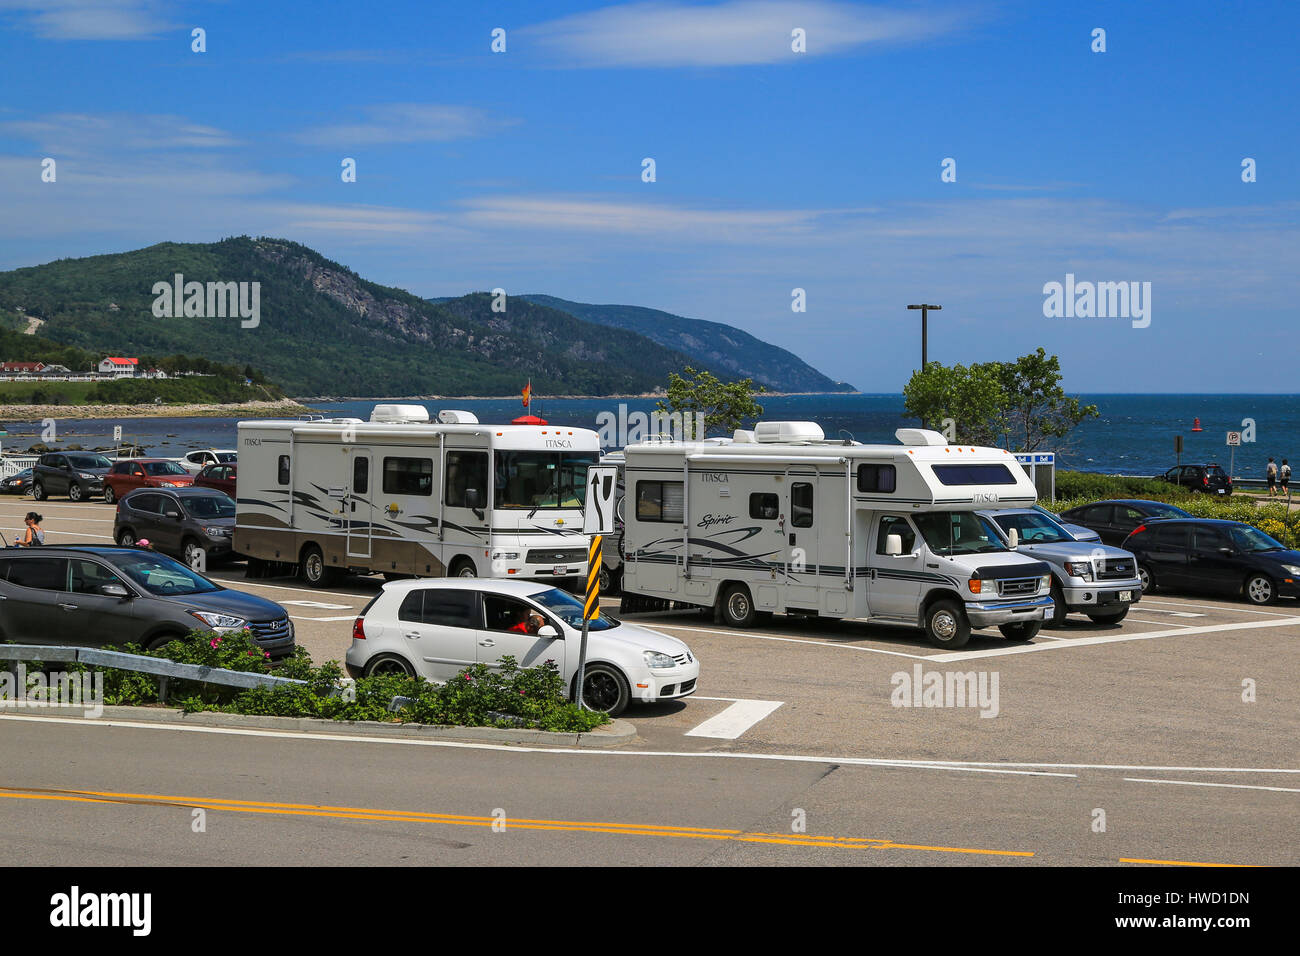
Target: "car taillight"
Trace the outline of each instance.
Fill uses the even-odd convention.
[[[366,639],[363,625],[364,619],[362,616],[355,619],[352,631],[352,636],[353,640],[362,640]]]

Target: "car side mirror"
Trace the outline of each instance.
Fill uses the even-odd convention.
[[[885,550],[887,555],[894,557],[901,556],[903,552],[901,535],[897,534],[888,534],[886,537],[886,545]]]
[[[99,594],[110,597],[114,597],[123,600],[129,599],[131,595],[129,591],[121,585],[115,584],[100,585],[97,590]]]
[[[559,637],[559,633],[553,625],[547,624],[540,627],[536,635],[538,637],[551,639]]]
[[[1013,527],[1008,530],[1008,548],[1013,551],[1017,549],[1019,545],[1019,536],[1018,529]]]
[[[173,520],[179,520],[180,516],[178,512],[173,511],[169,511],[165,513],[166,517]]]

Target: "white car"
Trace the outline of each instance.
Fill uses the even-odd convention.
[[[568,592],[540,583],[507,580],[454,578],[390,581],[354,622],[352,642],[345,659],[347,671],[353,678],[391,671],[417,676],[442,683],[476,662],[496,666],[504,655],[512,655],[521,667],[532,667],[553,660],[574,697],[581,636],[582,603]],[[700,666],[684,642],[645,627],[616,620],[603,613],[589,625],[583,698],[587,706],[616,716],[632,701],[654,702],[685,697],[695,692]]]
[[[177,461],[180,465],[192,474],[196,474],[209,464],[232,464],[237,462],[237,451],[228,449],[205,449],[189,452]]]

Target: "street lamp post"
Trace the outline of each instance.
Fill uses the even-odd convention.
[[[940,311],[942,306],[934,304],[909,304],[906,309],[913,310],[921,310],[922,314],[922,360],[921,371],[924,372],[928,358],[928,310]]]

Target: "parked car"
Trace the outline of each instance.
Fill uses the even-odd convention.
[[[181,557],[192,568],[200,559],[204,565],[230,555],[235,524],[235,502],[224,493],[214,489],[189,487],[169,489],[139,488],[118,499],[113,535],[119,545],[131,546],[141,539],[147,539],[156,550]]]
[[[1100,535],[1096,532],[1081,525],[1073,524],[1065,521],[1057,514],[1035,503],[1031,509],[1046,516],[1062,527],[1077,541],[1101,541]]]
[[[1070,612],[1086,614],[1094,623],[1115,624],[1124,619],[1132,605],[1140,601],[1142,591],[1134,556],[1126,551],[1097,542],[1083,542],[1076,539],[1056,520],[1036,509],[1007,509],[976,512],[990,520],[1008,545],[1013,528],[1017,534],[1017,551],[1048,563],[1052,573],[1051,595],[1054,605],[1052,624],[1059,626]]]
[[[211,464],[204,467],[193,479],[194,486],[214,488],[225,493],[233,499],[236,497],[236,485],[238,464]]]
[[[437,682],[445,681],[477,662],[496,667],[503,655],[512,655],[523,668],[553,660],[574,696],[583,608],[581,601],[564,590],[540,583],[494,579],[447,578],[389,582],[354,622],[352,642],[345,659],[348,672],[354,677],[389,671],[415,675]],[[648,628],[617,620],[603,613],[590,622],[583,696],[587,706],[616,716],[635,700],[653,702],[680,698],[694,694],[700,666],[685,643]],[[523,632],[531,614],[534,626]]]
[[[33,497],[39,501],[53,495],[66,494],[72,501],[81,501],[102,493],[104,478],[113,463],[105,456],[92,453],[54,452],[42,455],[33,469]]]
[[[1139,526],[1126,540],[1125,549],[1135,554],[1144,592],[1156,588],[1171,588],[1245,596],[1252,603],[1263,605],[1274,603],[1279,596],[1300,597],[1300,552],[1288,549],[1270,536],[1246,523],[1214,519],[1176,519]]]
[[[1131,532],[1141,524],[1156,520],[1192,517],[1189,513],[1167,503],[1138,499],[1117,499],[1093,503],[1062,512],[1061,519],[1087,528],[1097,533],[1106,545],[1120,546]]]
[[[292,653],[295,641],[293,624],[284,608],[266,599],[224,587],[167,556],[143,549],[90,545],[66,545],[4,550],[0,559],[0,637],[20,643],[119,646],[130,642],[152,649],[193,629],[227,632],[249,628],[256,643],[274,659]]]
[[[1232,480],[1216,462],[1204,464],[1182,464],[1169,469],[1161,478],[1166,481],[1196,492],[1229,496],[1232,492]]]
[[[196,474],[204,467],[211,464],[234,463],[238,460],[236,450],[204,449],[187,453],[179,461],[180,465],[191,474]]]
[[[33,476],[33,468],[26,468],[0,482],[0,492],[7,494],[25,494],[31,491]]]
[[[190,486],[194,479],[187,471],[174,461],[160,458],[141,458],[116,461],[105,477],[103,494],[105,502],[111,504],[131,491],[141,487],[161,487],[168,488]]]

